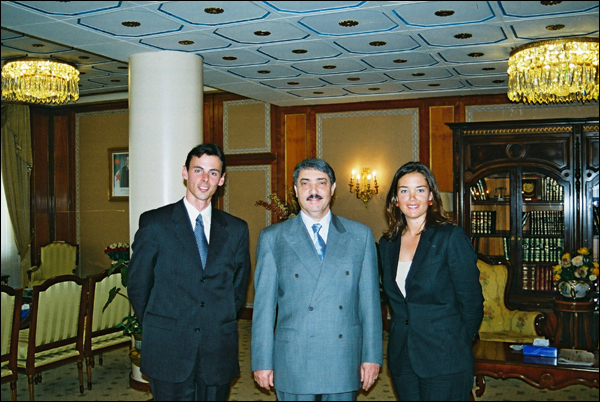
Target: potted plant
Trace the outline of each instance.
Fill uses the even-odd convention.
[[[123,329],[123,334],[132,336],[134,345],[129,354],[132,365],[132,371],[130,379],[130,384],[132,388],[143,391],[149,391],[149,383],[143,378],[140,367],[142,340],[142,328],[135,314],[131,314],[125,316],[117,327]],[[128,280],[129,246],[127,243],[118,243],[108,246],[104,251],[111,260],[111,266],[108,271],[108,275],[112,275],[116,271],[120,270],[121,274],[121,283],[124,289],[127,287]],[[117,296],[124,297],[129,300],[128,296],[121,292],[121,287],[116,286],[109,290],[109,295],[106,303],[103,308],[103,312]]]

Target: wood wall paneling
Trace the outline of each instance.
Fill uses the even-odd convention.
[[[285,172],[284,193],[286,197],[291,188],[293,188],[293,173],[296,165],[300,162],[308,157],[306,127],[307,129],[307,118],[306,114],[286,114],[285,117],[284,141],[285,145]]]
[[[455,106],[434,106],[429,108],[429,144],[430,160],[429,165],[437,182],[439,191],[453,192],[453,155],[452,151],[453,139],[453,131],[444,123],[454,122]]]

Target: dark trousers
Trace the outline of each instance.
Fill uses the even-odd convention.
[[[295,394],[277,391],[276,392],[278,401],[356,401],[357,397],[358,391],[348,392],[344,393],[326,394]]]
[[[391,373],[391,378],[399,400],[404,401],[468,401],[472,391],[473,385],[473,370],[428,378],[422,378],[418,376],[414,372],[409,358],[408,353],[403,353],[401,369],[399,373]]]
[[[198,353],[195,367],[188,378],[183,383],[174,383],[160,380],[153,378],[149,378],[154,400],[157,401],[226,401],[229,396],[231,383],[216,385],[209,385],[205,383],[200,368],[201,348],[198,348]]]

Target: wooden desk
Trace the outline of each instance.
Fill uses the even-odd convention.
[[[593,350],[592,337],[591,338],[590,324],[595,306],[595,302],[574,301],[570,301],[555,299],[553,302],[558,321],[557,322],[557,330],[554,342],[562,347],[574,347],[578,349],[582,349]]]
[[[582,366],[534,363],[526,362],[522,353],[513,351],[510,347],[510,343],[483,341],[477,340],[473,345],[473,351],[475,358],[474,373],[476,377],[477,393],[478,397],[482,396],[485,390],[485,381],[484,376],[489,376],[497,379],[518,378],[539,389],[547,389],[554,390],[577,384],[599,388],[599,378],[598,351],[595,352],[594,366]]]

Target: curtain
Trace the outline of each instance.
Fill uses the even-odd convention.
[[[15,236],[15,243],[21,259],[21,284],[27,283],[26,272],[30,267],[30,248],[32,236],[30,222],[30,176],[33,165],[31,143],[30,115],[29,106],[16,104],[3,103],[1,107],[1,153],[2,175],[8,210]]]

